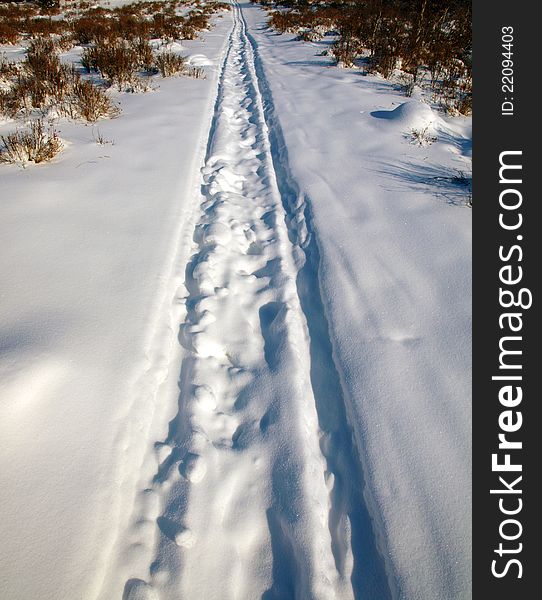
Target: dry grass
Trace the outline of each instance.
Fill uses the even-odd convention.
[[[0,136],[3,147],[0,151],[0,162],[14,164],[18,164],[23,166],[29,162],[40,163],[52,160],[62,150],[62,143],[55,129],[51,125],[48,129],[40,119],[31,123],[28,130],[20,130],[4,136]]]
[[[162,77],[170,77],[178,74],[184,71],[186,67],[186,61],[185,57],[177,55],[172,52],[162,52],[156,55],[156,65]]]
[[[73,86],[73,105],[77,114],[88,122],[96,122],[99,118],[113,117],[119,114],[119,109],[112,102],[103,89],[92,84],[91,82],[78,79]]]
[[[99,7],[89,2],[65,2],[60,6],[47,6],[47,2],[34,3],[26,2],[0,2],[0,44],[16,44],[28,38],[54,36],[68,38],[75,44],[86,45],[110,39],[121,38],[125,40],[158,38],[168,42],[178,39],[194,39],[200,31],[208,28],[210,16],[218,11],[230,9],[229,5],[222,2],[208,2],[203,6],[196,0],[167,0],[158,2],[137,2],[114,8]],[[178,13],[190,8],[185,18]]]
[[[55,0],[42,0],[37,2],[0,2],[0,44],[19,45],[27,49],[25,60],[15,63],[0,55],[0,117],[15,119],[34,119],[28,127],[2,137],[1,162],[24,164],[50,160],[63,148],[55,128],[44,126],[44,119],[62,116],[94,123],[100,119],[117,116],[120,112],[105,88],[115,84],[121,91],[140,92],[152,89],[153,76],[159,73],[163,77],[182,75],[203,79],[204,70],[188,65],[185,58],[171,52],[152,49],[181,39],[193,39],[209,26],[210,17],[218,11],[227,10],[230,6],[222,2],[207,2],[203,5],[200,0],[169,0],[149,2],[137,2],[114,8],[100,7],[90,2],[73,0],[54,6]],[[91,77],[81,75],[77,66],[62,62],[60,54],[82,45],[81,65]]]
[[[431,125],[427,125],[422,128],[412,128],[410,132],[413,143],[420,146],[427,146],[437,141],[437,137],[433,135],[430,131]]]
[[[121,40],[112,43],[108,43],[101,41],[95,45],[84,50],[82,57],[82,63],[89,72],[93,70],[102,74],[104,78],[121,88],[132,80],[137,70],[139,63],[137,53],[126,43]]]
[[[84,81],[73,67],[60,62],[54,43],[49,38],[37,38],[28,47],[26,60],[18,64],[4,63],[0,69],[8,86],[0,94],[0,114],[12,118],[29,115],[36,110],[44,114],[52,110],[72,118],[80,118],[92,122],[102,117],[113,116],[118,112],[103,89],[88,81]]]
[[[102,146],[110,145],[114,145],[115,144],[114,140],[107,139],[98,128],[95,132],[93,129],[93,138],[96,144]]]
[[[255,0],[270,10],[269,25],[281,33],[296,33],[299,39],[314,41],[320,39],[327,33],[336,35],[336,40],[330,50],[338,66],[353,67],[362,59],[365,70],[389,78],[395,77],[398,71],[410,77],[409,85],[403,89],[409,95],[416,84],[433,92],[438,103],[447,111],[469,114],[472,108],[471,31],[471,4],[469,0],[450,0],[443,2],[431,2],[424,0],[363,0],[327,0],[310,1],[284,0],[275,3],[268,0]],[[271,9],[280,4],[279,10]]]
[[[189,77],[197,79],[205,79],[205,71],[200,67],[190,65],[185,69],[185,74]]]

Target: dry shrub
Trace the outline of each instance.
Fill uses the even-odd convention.
[[[219,2],[211,2],[207,4],[208,10],[214,12],[226,10],[231,10],[231,5],[225,2]]]
[[[5,54],[0,54],[0,83],[6,83],[12,78],[16,76],[19,70],[19,63],[7,61]]]
[[[82,56],[82,63],[88,71],[94,70],[101,73],[104,77],[121,88],[130,82],[135,75],[139,65],[138,55],[134,50],[121,40],[111,43],[107,43],[99,42],[93,47],[85,49]]]
[[[114,36],[126,40],[132,40],[136,38],[142,38],[149,39],[150,27],[148,22],[142,18],[135,15],[127,14],[120,14],[117,18],[111,20],[111,31]]]
[[[197,32],[198,31],[207,29],[208,27],[209,18],[208,15],[198,11],[190,11],[187,16],[185,20],[185,24],[193,30]]]
[[[119,86],[119,90],[130,93],[145,93],[156,89],[152,86],[151,81],[148,77],[144,77],[137,74],[135,74],[132,78],[121,86]]]
[[[25,65],[30,74],[36,77],[44,80],[48,80],[56,75],[60,69],[60,62],[56,52],[55,44],[50,38],[38,38],[31,41],[27,51]]]
[[[94,48],[87,48],[83,50],[80,60],[82,66],[83,66],[87,73],[91,73],[93,71],[98,72],[98,68],[96,60],[96,52]]]
[[[29,129],[25,131],[20,130],[5,136],[0,136],[0,139],[4,147],[0,151],[0,162],[14,164],[19,164],[23,166],[29,162],[39,163],[49,161],[57,155],[62,150],[62,143],[55,129],[51,125],[48,129],[40,119],[31,123]]]
[[[335,42],[331,45],[331,53],[339,66],[348,67],[354,66],[354,62],[361,52],[362,48],[358,40],[351,36],[342,36]]]
[[[121,88],[132,81],[139,70],[150,72],[156,72],[154,53],[147,39],[141,38],[135,38],[129,42],[119,39],[107,42],[101,41],[83,51],[81,59],[81,63],[89,73],[93,71],[101,73],[104,77]]]
[[[412,142],[413,143],[420,146],[428,146],[437,141],[437,137],[432,134],[430,130],[432,126],[429,124],[422,128],[412,128],[410,132],[411,136]]]
[[[11,23],[4,23],[0,21],[0,44],[16,44],[20,37],[19,33],[17,29],[13,27]]]
[[[86,16],[83,16],[72,22],[71,26],[73,38],[75,42],[81,45],[85,45],[104,40],[110,37],[110,27],[109,20],[101,16],[90,17]]]
[[[178,75],[184,75],[198,79],[202,79],[205,78],[205,71],[200,67],[194,66],[186,64],[186,57],[181,56],[171,52],[161,52],[156,56],[155,61],[156,66],[162,77],[168,77]]]
[[[73,86],[73,105],[79,116],[89,122],[94,122],[103,117],[112,117],[118,115],[119,109],[113,105],[111,100],[107,95],[103,89],[94,85],[89,81],[78,79]]]
[[[68,33],[66,33],[55,37],[54,41],[55,47],[61,52],[67,52],[72,49],[74,45],[74,41],[72,35]]]
[[[193,66],[189,65],[185,71],[185,74],[190,77],[198,79],[205,79],[205,74],[204,70],[200,67]]]
[[[21,114],[28,114],[35,110],[39,110],[44,114],[51,110],[72,118],[81,118],[93,122],[100,118],[117,114],[118,110],[113,104],[103,89],[88,81],[84,81],[72,66],[62,64],[59,59],[53,41],[45,38],[39,38],[31,43],[28,49],[26,60],[16,65],[6,63],[0,68],[8,85],[0,94],[0,113],[13,119]]]
[[[180,38],[184,19],[182,16],[158,13],[153,15],[152,20],[150,23],[150,29],[149,33],[150,37],[162,39],[166,41],[173,41]]]
[[[185,57],[175,54],[172,52],[160,52],[155,59],[155,63],[162,77],[170,77],[182,73],[186,67],[186,61]]]
[[[60,6],[61,0],[35,0],[36,4],[40,7],[40,14],[47,15],[58,15],[60,12]]]
[[[15,71],[10,87],[4,91],[2,106],[2,112],[12,117],[16,116],[18,112],[27,112],[33,109],[43,110],[55,104],[61,103],[72,87],[75,74],[73,67],[61,64],[57,55],[52,41],[44,38],[39,38],[32,42],[27,52],[27,57]]]
[[[0,3],[0,43],[11,44],[18,43],[24,37],[48,36],[54,34],[60,33],[66,29],[66,24],[62,18],[58,18],[58,9],[45,6],[43,3],[17,2]],[[55,14],[54,20],[50,17]]]
[[[11,95],[8,91],[0,89],[0,116],[13,118],[17,112],[17,108],[13,106],[13,101]]]
[[[23,24],[25,33],[31,37],[43,37],[55,35],[60,35],[66,31],[69,25],[62,19],[41,18],[37,18],[28,21]]]
[[[168,43],[182,38],[194,39],[200,31],[208,28],[210,16],[218,11],[231,9],[225,2],[204,2],[200,0],[174,0],[138,2],[115,8],[100,7],[90,2],[65,1],[61,4],[55,0],[36,0],[36,2],[0,2],[0,43],[14,44],[26,39],[29,43],[26,59],[18,64],[10,63],[0,57],[0,115],[16,118],[38,114],[52,116],[62,115],[94,122],[101,118],[114,116],[120,112],[103,88],[91,81],[84,80],[74,68],[60,62],[59,52],[66,52],[76,44],[85,46],[81,61],[88,73],[96,72],[123,91],[149,91],[151,78],[140,75],[160,73],[164,77],[180,74],[196,78],[204,78],[204,69],[186,64],[185,58],[170,52],[154,53],[149,41],[152,37]],[[3,138],[2,160],[6,162],[42,162],[60,151],[61,144],[55,131],[46,129],[42,121],[34,121],[28,131],[19,131]]]
[[[356,59],[364,56],[367,72],[375,72],[387,78],[394,76],[398,67],[411,77],[411,85],[404,88],[407,93],[411,93],[414,85],[424,85],[435,91],[440,104],[448,110],[465,114],[471,111],[472,97],[471,91],[472,79],[470,65],[472,46],[471,20],[472,9],[470,0],[457,0],[442,2],[435,0],[346,0],[320,0],[312,2],[293,0],[283,0],[281,9],[269,12],[269,25],[281,33],[297,33],[300,38],[313,41],[326,33],[335,33],[339,37],[330,50],[339,66],[353,66]],[[265,6],[270,5],[270,0],[254,0]],[[458,64],[463,66],[462,72],[458,73]]]
[[[448,65],[440,79],[435,82],[434,87],[436,100],[449,112],[453,114],[457,113],[467,115],[472,112],[472,76],[469,67],[465,65],[460,61],[456,61],[453,65]]]
[[[154,56],[153,51],[147,39],[143,38],[135,38],[130,43],[130,47],[136,55],[138,66],[148,72],[156,72]]]
[[[459,93],[455,104],[455,108],[460,114],[464,115],[468,115],[472,113],[472,78],[466,78],[465,81],[459,84]]]
[[[30,21],[31,17],[38,12],[37,7],[26,3],[2,3],[0,6],[0,44],[15,44],[20,40],[22,31],[21,23],[25,21]]]
[[[5,2],[5,3],[0,4],[0,17],[3,19],[24,18],[28,18],[38,14],[39,10],[36,5],[28,3]]]
[[[58,70],[47,73],[47,78],[36,77],[33,73],[24,69],[17,76],[10,88],[4,92],[2,110],[7,116],[14,117],[21,113],[25,114],[35,109],[44,112],[48,109],[61,104],[72,89],[74,81],[77,76],[72,67],[58,64]]]
[[[277,11],[270,14],[269,25],[280,33],[296,33],[302,25],[299,12],[295,11],[287,12]]]
[[[74,3],[64,2],[61,7],[50,4],[45,0],[36,4],[28,2],[8,3],[0,3],[0,43],[11,44],[17,43],[24,37],[66,37],[65,46],[68,38],[72,38],[75,44],[86,45],[113,40],[122,39],[127,41],[156,38],[166,41],[173,41],[182,37],[193,39],[202,29],[207,29],[210,15],[220,10],[229,9],[229,6],[221,2],[210,2],[203,5],[197,2],[170,0],[159,2],[136,2],[116,8],[109,8],[93,5],[87,2]],[[184,9],[190,5],[199,7],[189,11],[185,18],[178,12],[179,8]]]

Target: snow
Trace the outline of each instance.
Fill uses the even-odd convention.
[[[68,146],[52,163],[24,168],[1,164],[0,211],[2,248],[0,267],[2,274],[0,324],[2,333],[0,379],[1,495],[0,597],[7,598],[94,598],[125,507],[131,503],[129,489],[121,492],[125,464],[133,464],[134,478],[146,444],[154,389],[164,376],[171,345],[170,313],[180,307],[170,303],[183,278],[181,252],[183,237],[192,238],[190,219],[216,91],[215,79],[224,40],[232,21],[226,12],[204,41],[184,42],[186,54],[207,55],[214,66],[205,66],[206,80],[178,78],[159,80],[159,89],[149,94],[117,94],[124,113],[117,119],[100,121],[93,127],[62,120],[58,127]],[[101,146],[94,142],[98,132],[111,143]],[[133,445],[127,447],[127,428],[133,429]],[[12,122],[1,125],[1,133],[14,129]]]
[[[425,127],[435,121],[435,116],[433,111],[430,106],[422,101],[412,100],[403,102],[396,107],[390,110],[385,110],[375,111],[371,113],[373,117],[392,121],[394,125],[398,125],[404,130],[416,127]]]
[[[302,197],[316,240],[314,250],[320,294],[331,334],[333,361],[339,372],[343,397],[367,483],[364,493],[393,595],[408,598],[465,598],[470,596],[470,255],[471,213],[461,204],[460,193],[446,178],[470,169],[470,119],[442,117],[418,100],[405,101],[385,80],[321,64],[321,43],[300,44],[290,35],[279,36],[265,28],[261,13],[253,8],[245,9],[275,106],[268,119],[276,121],[276,147],[283,155],[276,160],[287,167],[283,196]],[[414,146],[404,135],[412,127],[424,127],[433,122],[438,141],[429,147]],[[384,597],[368,590],[366,597]],[[359,572],[360,587],[365,574]],[[435,182],[449,182],[440,188]]]
[[[241,599],[470,598],[470,216],[458,179],[470,171],[470,119],[444,116],[419,97],[407,100],[388,82],[353,69],[338,69],[319,54],[328,41],[304,43],[266,29],[264,11],[244,2],[199,41],[182,43],[192,65],[204,65],[207,79],[161,79],[159,89],[149,94],[117,94],[124,113],[119,118],[99,123],[99,133],[113,144],[96,145],[92,128],[62,120],[60,130],[69,147],[49,165],[1,166],[1,289],[0,420],[1,510],[0,596],[8,598]],[[428,129],[435,142],[413,144],[412,129]]]

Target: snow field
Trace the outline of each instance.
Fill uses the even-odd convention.
[[[6,335],[0,348],[2,457],[0,596],[10,598],[125,600],[230,599],[466,600],[469,596],[469,374],[470,212],[451,179],[470,164],[470,120],[439,116],[427,104],[398,95],[387,81],[331,66],[320,52],[330,40],[306,44],[267,29],[263,10],[244,2],[201,42],[187,42],[191,65],[206,64],[207,80],[164,80],[155,94],[121,95],[123,117],[100,123],[100,132],[113,143],[98,148],[90,128],[64,121],[59,123],[68,148],[48,166],[4,170],[1,231],[4,238],[1,325]],[[424,146],[411,143],[411,129],[427,130],[436,139]]]
[[[194,232],[194,253],[186,269],[188,294],[186,321],[181,325],[180,340],[189,353],[183,362],[178,416],[173,420],[167,438],[156,443],[159,467],[148,488],[141,492],[142,498],[153,498],[152,507],[135,516],[134,529],[155,519],[162,533],[156,554],[150,565],[151,581],[130,579],[124,588],[128,598],[139,597],[144,590],[159,589],[161,599],[180,593],[193,598],[252,598],[267,593],[270,597],[351,598],[349,549],[335,549],[340,558],[334,557],[328,517],[333,478],[320,451],[317,412],[311,386],[308,332],[297,294],[295,250],[290,241],[276,181],[258,81],[242,15],[235,6],[233,28],[223,68],[205,165],[202,169],[202,211]],[[346,532],[349,523],[333,524]],[[341,541],[348,547],[347,532]]]
[[[116,584],[106,577],[109,569],[118,568],[117,577],[135,556],[119,559],[116,553],[135,502],[134,491],[140,478],[152,473],[146,447],[160,435],[164,409],[158,398],[171,364],[180,364],[176,332],[184,316],[182,267],[189,256],[199,184],[198,170],[205,155],[205,144],[211,120],[218,67],[232,21],[226,12],[204,39],[184,42],[183,51],[206,63],[206,80],[186,78],[161,79],[159,89],[149,94],[115,94],[124,109],[120,118],[100,121],[94,128],[63,119],[57,124],[67,148],[51,163],[24,168],[3,164],[0,176],[0,221],[2,286],[0,312],[0,436],[3,441],[0,451],[0,533],[4,541],[0,547],[0,597],[49,600],[97,597],[101,588],[107,599],[121,597],[124,580]],[[95,142],[97,132],[110,142],[103,147]],[[3,122],[2,133],[13,129],[13,123]]]
[[[353,586],[359,598],[458,599],[470,598],[470,263],[471,211],[464,205],[465,193],[450,181],[461,171],[470,172],[471,119],[442,115],[420,101],[407,100],[390,82],[352,69],[338,69],[320,55],[330,42],[301,43],[288,34],[278,35],[266,26],[265,16],[256,7],[242,6],[259,57],[257,68],[264,76],[273,107],[266,115],[279,157],[281,193],[294,204],[301,195],[313,244],[306,249],[317,280],[330,341],[332,362],[336,367],[347,420],[354,432],[356,453],[363,468],[363,497],[374,535],[358,546],[354,542],[367,527],[351,528],[354,555]],[[423,145],[413,144],[408,128],[428,126],[435,143]],[[387,583],[383,589],[371,575],[384,567]],[[305,310],[309,327],[320,310]],[[382,557],[364,565],[367,554]]]

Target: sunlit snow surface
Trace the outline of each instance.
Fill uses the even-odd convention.
[[[50,164],[21,168],[1,164],[0,455],[1,481],[0,597],[13,599],[247,599],[457,599],[470,597],[470,211],[458,179],[470,170],[470,119],[445,117],[417,98],[404,98],[385,80],[334,67],[321,52],[329,42],[303,43],[268,30],[261,9],[244,3],[204,35],[205,41],[183,42],[183,50],[208,78],[160,80],[158,90],[147,94],[119,94],[123,116],[98,123],[100,134],[113,143],[97,146],[92,128],[62,120],[59,127],[68,147]],[[426,129],[434,143],[413,145],[412,129]],[[1,133],[14,127],[1,122]]]

